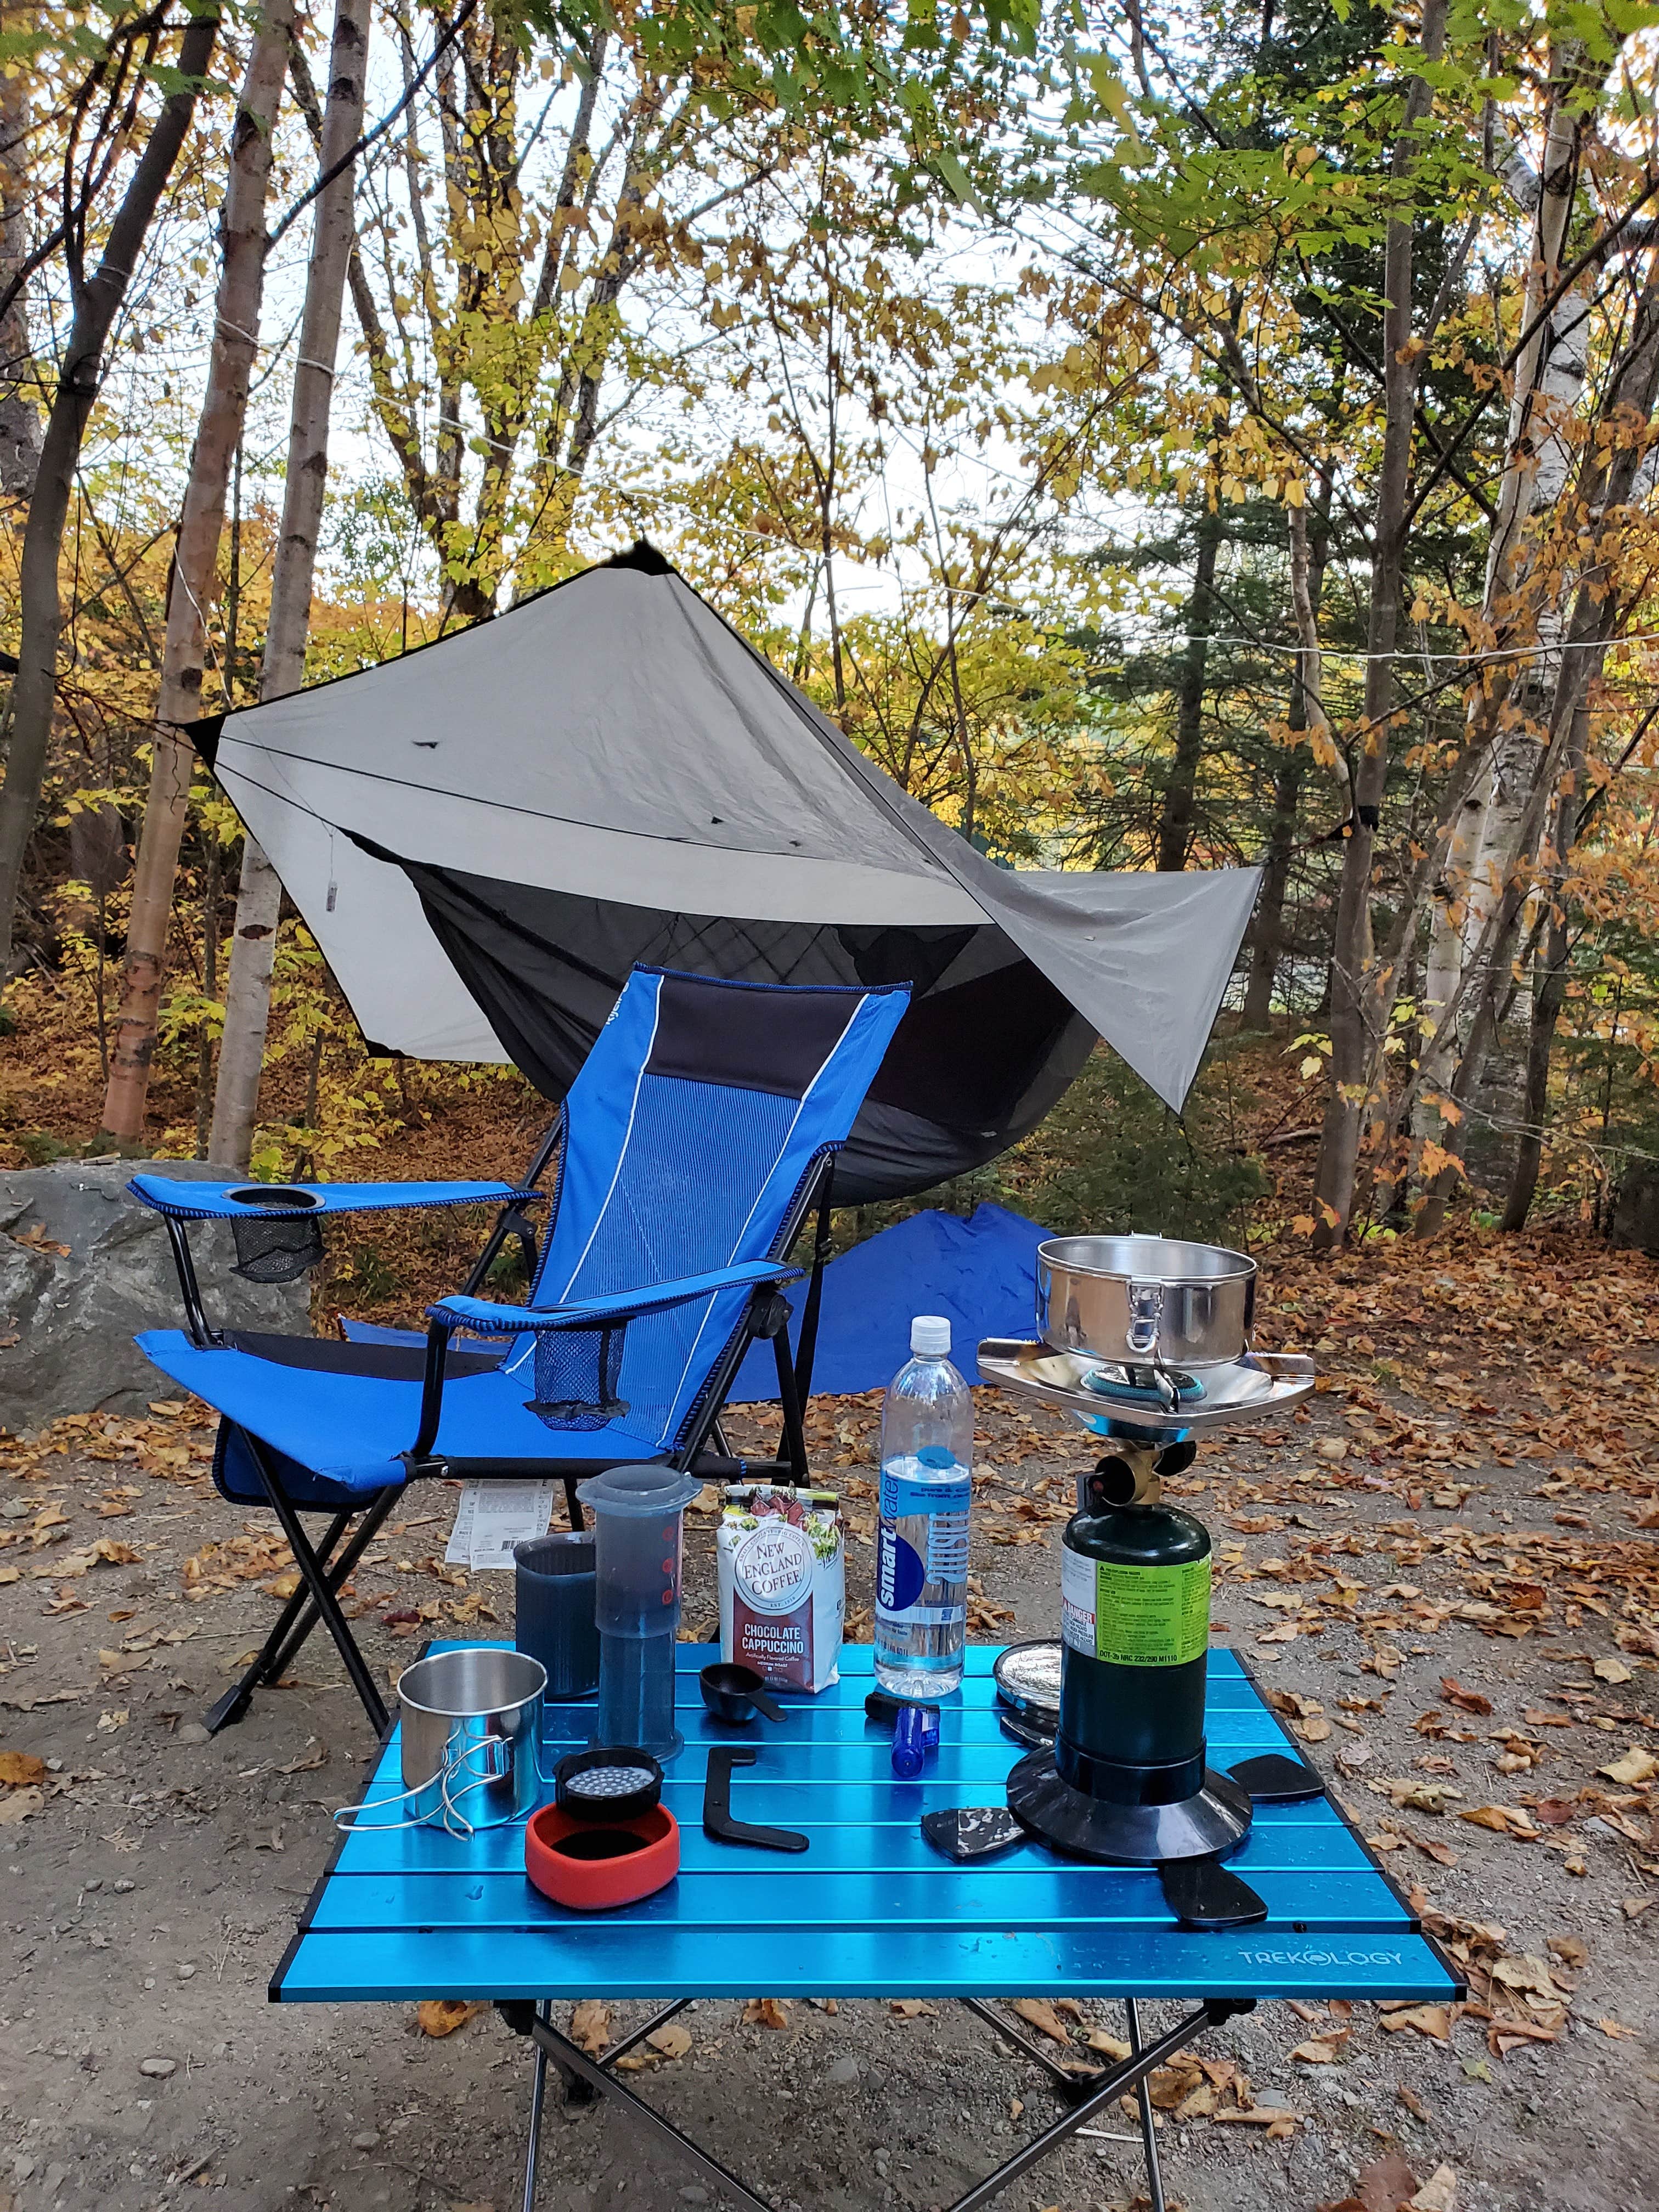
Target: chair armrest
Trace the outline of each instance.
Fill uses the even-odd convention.
[[[464,1328],[482,1333],[517,1334],[550,1330],[602,1327],[685,1304],[726,1289],[756,1286],[798,1278],[804,1271],[784,1261],[753,1261],[649,1287],[569,1302],[553,1307],[510,1307],[488,1301],[456,1296],[443,1299],[427,1310],[431,1320],[443,1328]]]
[[[544,1196],[543,1193],[497,1182],[340,1183],[264,1185],[246,1180],[222,1182],[179,1179],[142,1173],[131,1178],[127,1188],[139,1201],[169,1218],[179,1220],[246,1220],[274,1215],[287,1218],[319,1217],[325,1214],[480,1204],[521,1203]]]

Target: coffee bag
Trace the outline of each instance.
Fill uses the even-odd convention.
[[[716,1542],[722,1659],[752,1667],[772,1689],[820,1690],[836,1681],[845,1610],[843,1536],[836,1493],[760,1485],[728,1485]]]

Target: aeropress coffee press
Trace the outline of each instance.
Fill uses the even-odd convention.
[[[611,1468],[580,1484],[577,1496],[594,1514],[596,1544],[595,1614],[599,1639],[599,1686],[592,1745],[637,1747],[663,1762],[684,1747],[675,1722],[675,1645],[679,1626],[684,1510],[702,1488],[699,1480],[660,1465],[632,1465]]]

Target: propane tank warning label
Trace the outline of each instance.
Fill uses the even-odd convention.
[[[1206,1654],[1208,1642],[1211,1571],[1210,1557],[1170,1565],[1121,1565],[1093,1559],[1062,1546],[1062,1636],[1067,1644],[1089,1656],[1116,1665],[1168,1668],[1185,1664]]]

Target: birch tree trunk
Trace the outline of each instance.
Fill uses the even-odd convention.
[[[216,568],[232,459],[242,434],[257,340],[267,245],[265,211],[275,126],[293,30],[294,0],[268,0],[256,27],[232,136],[228,181],[222,210],[222,258],[207,380],[173,556],[149,784],[137,849],[122,986],[98,1150],[131,1151],[141,1147],[179,848],[187,816],[194,750],[179,727],[201,714],[208,614],[217,592]]]
[[[1411,347],[1414,236],[1411,216],[1395,216],[1388,223],[1385,245],[1383,318],[1384,436],[1376,500],[1361,750],[1352,772],[1352,809],[1345,842],[1331,967],[1331,1074],[1315,1179],[1316,1247],[1327,1249],[1345,1240],[1352,1206],[1377,1020],[1370,908],[1373,853],[1389,765],[1389,715],[1394,702],[1394,659],[1399,620],[1418,368]],[[1431,88],[1418,75],[1408,88],[1391,167],[1398,183],[1407,185],[1415,167],[1419,131],[1431,107]],[[1424,0],[1419,47],[1426,63],[1437,64],[1444,45],[1448,0]]]
[[[1513,945],[1532,886],[1530,873],[1520,863],[1541,842],[1552,809],[1569,799],[1577,778],[1570,773],[1585,738],[1583,723],[1607,647],[1631,617],[1632,600],[1619,590],[1620,567],[1628,538],[1645,526],[1630,504],[1647,459],[1656,401],[1659,401],[1659,275],[1650,270],[1635,306],[1630,343],[1613,367],[1599,415],[1607,438],[1596,442],[1583,495],[1584,522],[1577,534],[1585,550],[1569,623],[1559,642],[1555,695],[1547,720],[1548,738],[1504,870],[1502,891],[1465,968],[1457,994],[1444,1013],[1424,1066],[1462,1014],[1465,1000],[1474,1006],[1468,1041],[1451,1088],[1452,1103],[1460,1112],[1467,1108],[1496,1029],[1499,1007],[1507,993]],[[1410,1112],[1425,1075],[1420,1067],[1405,1103]],[[1425,1206],[1444,1207],[1444,1187],[1431,1191]]]
[[[1470,720],[1492,715],[1494,690],[1521,714],[1499,717],[1489,779],[1470,793],[1460,811],[1447,863],[1438,884],[1423,1007],[1426,1028],[1443,1038],[1424,1068],[1413,1134],[1445,1146],[1450,1125],[1439,1109],[1460,1064],[1460,1036],[1442,1018],[1459,989],[1472,946],[1480,939],[1503,889],[1502,872],[1542,756],[1534,725],[1554,691],[1559,635],[1567,614],[1568,580],[1537,574],[1540,543],[1533,519],[1550,516],[1567,489],[1574,454],[1565,428],[1581,402],[1588,367],[1589,285],[1573,288],[1545,315],[1545,304],[1557,282],[1577,192],[1584,125],[1572,95],[1583,56],[1576,46],[1557,50],[1540,167],[1535,172],[1519,150],[1504,165],[1504,178],[1519,204],[1534,210],[1531,256],[1521,311],[1522,329],[1545,317],[1516,365],[1497,512],[1488,554],[1481,634],[1495,646],[1531,647],[1534,654],[1519,681],[1511,685],[1501,661],[1470,699]],[[1432,1233],[1442,1209],[1431,1206],[1418,1214],[1419,1232]]]
[[[24,860],[40,800],[58,687],[58,655],[62,622],[58,568],[84,434],[100,389],[102,352],[190,125],[218,33],[218,13],[213,9],[191,18],[182,36],[174,65],[180,82],[165,100],[128,179],[93,277],[76,287],[70,330],[46,423],[23,543],[19,590],[21,630],[18,671],[12,689],[12,735],[5,784],[0,790],[0,985],[11,971],[15,916]]]
[[[41,434],[35,399],[35,371],[25,292],[21,292],[0,322],[0,496],[27,501],[33,495],[40,457]],[[32,119],[26,77],[20,69],[15,76],[0,72],[0,284],[9,283],[28,252],[28,136]],[[0,8],[0,25],[8,29],[26,27],[29,18],[22,7]]]
[[[290,434],[281,531],[273,566],[271,599],[261,675],[261,699],[283,696],[302,683],[317,545],[326,482],[329,424],[345,280],[356,236],[353,209],[356,164],[347,158],[362,134],[370,0],[337,0],[320,151],[320,173],[330,179],[319,194],[294,384]],[[281,885],[267,857],[251,835],[245,836],[209,1157],[246,1170],[251,1152],[269,1018],[270,981],[280,913]]]
[[[1558,793],[1544,890],[1547,909],[1534,963],[1533,996],[1523,1090],[1522,1127],[1500,1226],[1508,1232],[1525,1227],[1535,1194],[1542,1159],[1544,1131],[1548,1103],[1548,1079],[1554,1036],[1565,999],[1570,951],[1563,901],[1565,871],[1577,830],[1589,716],[1581,704],[1567,760],[1566,788]]]

